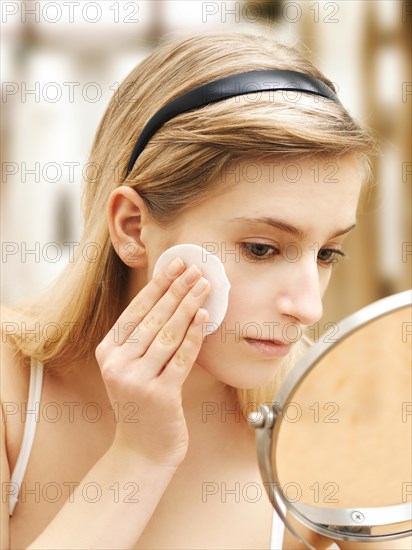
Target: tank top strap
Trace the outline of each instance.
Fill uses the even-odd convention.
[[[283,543],[285,526],[275,510],[273,510],[272,523],[271,539],[270,546],[270,550],[281,550],[283,547]]]
[[[35,359],[31,357],[30,377],[29,392],[25,419],[25,423],[22,443],[14,469],[11,475],[10,483],[9,516],[13,515],[14,509],[18,501],[21,485],[26,471],[33,443],[40,412],[40,404],[43,381],[43,364]]]

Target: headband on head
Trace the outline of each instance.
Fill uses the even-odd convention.
[[[297,91],[319,95],[332,100],[341,105],[340,101],[334,91],[322,81],[312,76],[298,72],[286,70],[260,70],[236,74],[213,81],[196,88],[176,98],[165,105],[153,116],[144,127],[134,147],[128,164],[126,178],[130,173],[137,159],[151,137],[162,125],[172,118],[187,111],[228,98],[245,94],[276,90]]]

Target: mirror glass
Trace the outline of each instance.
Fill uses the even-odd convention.
[[[334,523],[340,531],[337,509],[331,520],[321,513],[327,509],[394,507],[408,503],[410,512],[412,500],[412,391],[411,367],[412,349],[412,311],[409,305],[373,319],[339,341],[339,334],[335,334],[336,343],[315,364],[288,397],[277,421],[272,442],[271,463],[272,471],[289,509],[305,515],[318,523],[330,526]],[[410,521],[392,522],[392,512],[397,508],[383,509],[374,511],[374,525],[364,531],[373,535],[407,531],[412,528]],[[352,509],[352,531],[361,533],[365,520],[361,514],[358,518]]]

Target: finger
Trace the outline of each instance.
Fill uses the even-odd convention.
[[[138,325],[131,335],[127,339],[124,344],[132,343],[129,356],[135,358],[142,357],[150,345],[169,319],[170,319],[191,288],[197,283],[201,276],[201,271],[197,266],[193,265],[176,279],[172,284],[168,290],[143,319]],[[192,300],[193,304],[191,310],[189,307],[188,314],[191,316],[184,320],[186,328],[196,312],[200,304],[196,306],[197,302]]]
[[[209,317],[209,313],[206,309],[200,308],[192,321],[182,342],[164,369],[159,377],[159,381],[171,390],[181,388],[198,356],[203,341],[202,328],[203,323],[206,323]]]
[[[127,338],[132,334],[136,327],[152,308],[167,291],[171,284],[186,268],[185,264],[181,258],[176,258],[162,269],[160,269],[147,285],[138,293],[124,310],[103,340],[104,343],[122,345]]]
[[[165,365],[169,362],[180,346],[186,335],[189,327],[203,302],[210,291],[210,284],[206,279],[201,278],[185,298],[170,319],[159,332],[150,345],[141,364],[141,370],[144,376],[151,379],[162,371]],[[203,282],[203,290],[200,289]]]

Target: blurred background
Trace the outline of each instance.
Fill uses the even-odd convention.
[[[81,177],[88,170],[87,159],[96,129],[110,98],[129,71],[163,41],[195,32],[214,31],[234,31],[268,35],[303,50],[315,65],[337,84],[341,101],[356,119],[372,128],[378,137],[381,153],[374,161],[374,179],[367,202],[361,207],[357,229],[345,240],[349,258],[335,267],[325,301],[324,315],[317,329],[322,333],[328,321],[337,321],[375,300],[411,287],[412,246],[411,225],[411,187],[412,175],[410,126],[412,97],[412,83],[410,62],[412,6],[410,1],[392,0],[297,1],[281,0],[225,1],[174,0],[114,1],[99,2],[3,1],[1,5],[2,29],[2,82],[1,153],[2,157],[1,214],[2,261],[1,301],[11,304],[32,296],[47,286],[71,259],[82,230],[80,203]]]

